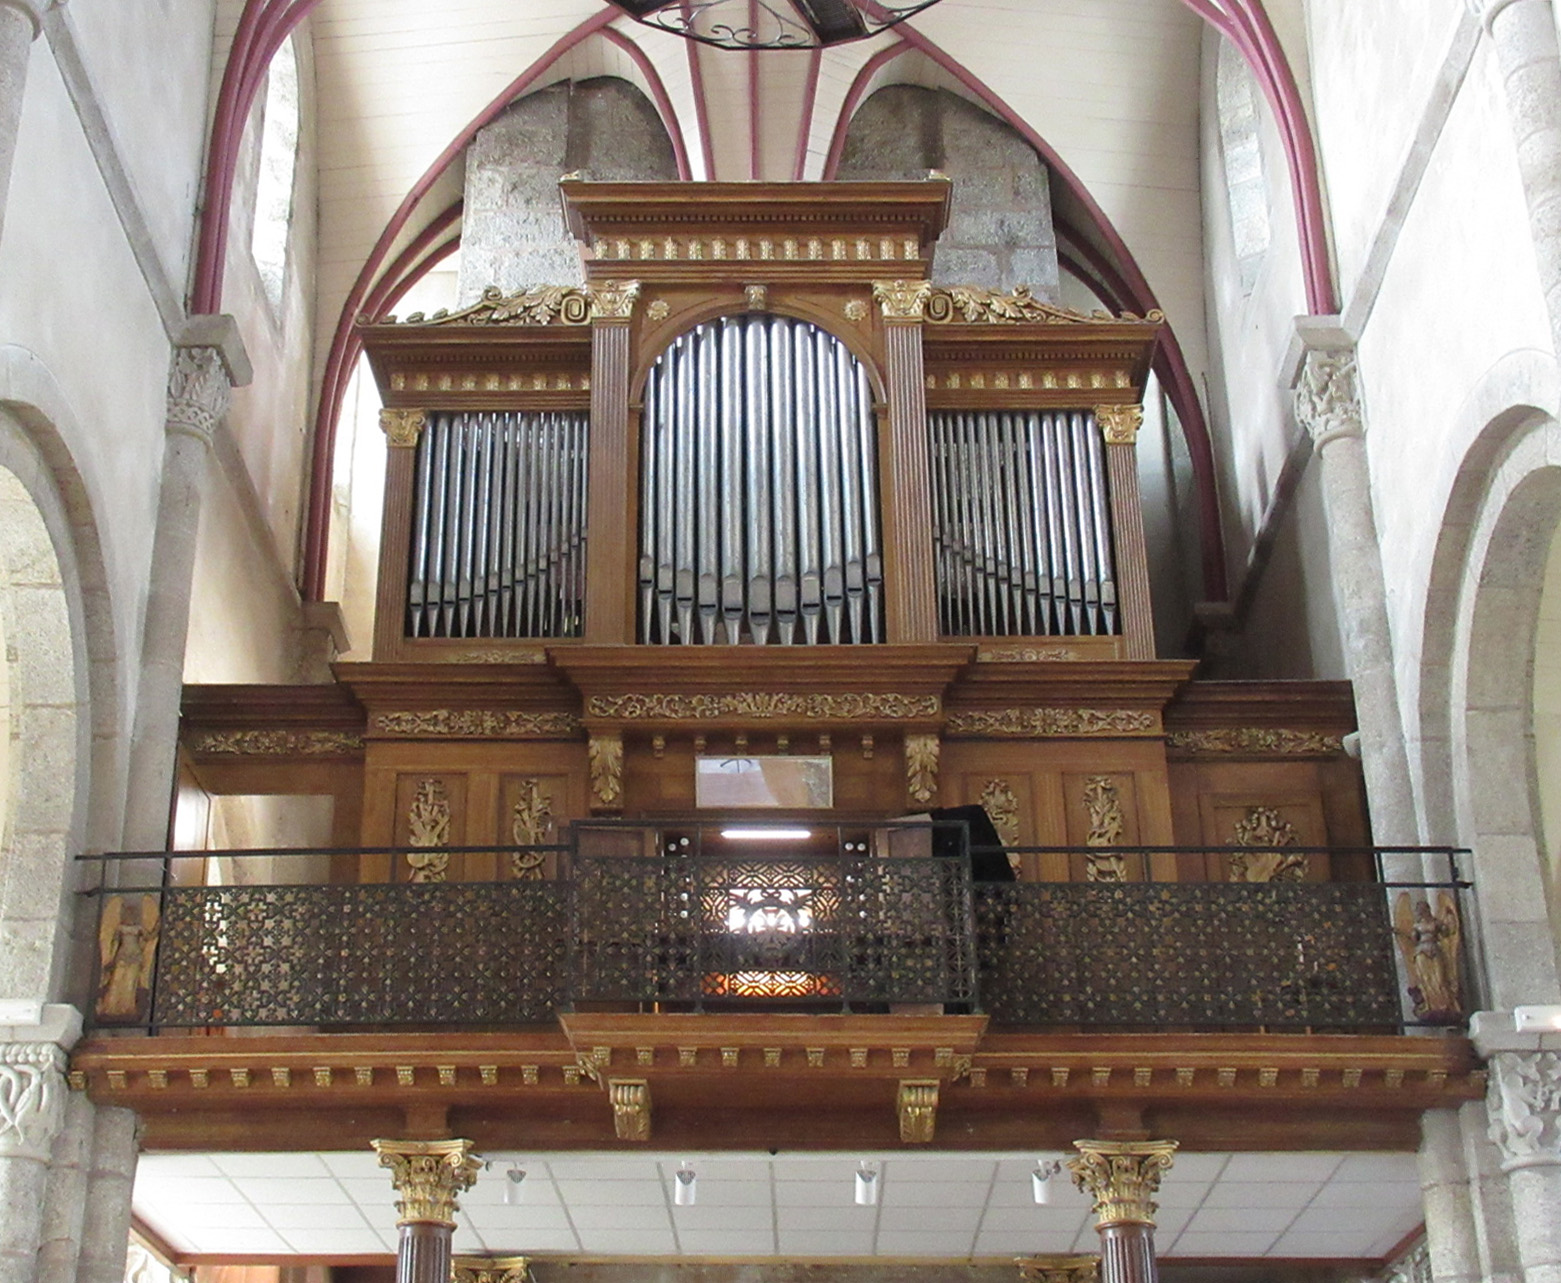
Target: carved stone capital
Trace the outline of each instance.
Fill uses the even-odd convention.
[[[214,347],[180,347],[175,350],[169,372],[166,429],[171,434],[189,435],[209,445],[216,427],[226,412],[230,403],[232,384],[221,350]]]
[[[1143,423],[1144,413],[1141,405],[1118,405],[1100,405],[1093,411],[1106,445],[1134,445]]]
[[[1294,393],[1294,406],[1297,423],[1312,437],[1316,450],[1321,451],[1330,441],[1345,437],[1360,437],[1363,433],[1363,418],[1359,392],[1356,358],[1353,349],[1313,349],[1306,352],[1301,365]]]
[[[416,447],[427,424],[427,412],[421,409],[382,408],[380,412],[380,425],[387,438],[388,445],[393,448],[411,448]]]
[[[1490,1121],[1490,1137],[1502,1151],[1504,1171],[1529,1166],[1561,1165],[1561,1053],[1550,1051],[1531,1052],[1499,1052],[1490,1058],[1487,1104]]]
[[[874,282],[872,287],[874,299],[879,303],[883,317],[892,320],[921,321],[932,288],[929,282],[896,280]]]
[[[1117,1224],[1153,1224],[1157,1206],[1152,1197],[1158,1189],[1162,1174],[1171,1167],[1178,1143],[1170,1140],[1131,1141],[1077,1140],[1074,1144],[1080,1155],[1067,1163],[1076,1187],[1092,1197],[1098,1229]]]
[[[483,1164],[472,1154],[473,1142],[465,1139],[423,1141],[411,1140],[376,1140],[372,1142],[381,1166],[390,1169],[393,1185],[399,1197],[397,1201],[398,1224],[425,1223],[454,1227],[454,1214],[458,1210],[457,1195],[472,1186]]]
[[[58,1045],[46,1042],[0,1043],[0,1156],[28,1158],[46,1162],[50,1159],[50,1147],[62,1124],[67,1086],[64,1074],[66,1054]]]

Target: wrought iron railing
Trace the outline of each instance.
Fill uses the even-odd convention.
[[[1463,1023],[1470,983],[1457,852],[1354,852],[1374,881],[1155,881],[1198,848],[1122,849],[1105,882],[974,882],[963,825],[810,826],[810,837],[780,843],[722,839],[711,825],[592,822],[574,826],[568,844],[545,848],[451,848],[491,867],[542,868],[510,854],[544,854],[556,877],[488,882],[337,881],[259,885],[181,885],[181,875],[209,857],[320,870],[324,854],[343,872],[410,868],[404,850],[159,853],[86,857],[137,874],[156,858],[170,874],[153,883],[96,890],[99,947],[95,1025],[106,1027],[506,1027],[542,1023],[574,1005],[625,1005],[696,1011],[734,1005],[872,1011],[899,1004],[940,1004],[947,1010],[985,1010],[998,1025],[1058,1029],[1386,1029]],[[1324,853],[1286,847],[1288,878]],[[1099,859],[1100,852],[1051,849],[1042,855]]]

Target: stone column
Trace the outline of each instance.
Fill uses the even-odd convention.
[[[0,1283],[35,1283],[43,1227],[45,1198],[54,1141],[63,1124],[67,1091],[65,1078],[66,1052],[81,1032],[81,1014],[71,1007],[22,1001],[5,1004],[15,1010],[17,1023],[0,1027],[0,1119]]]
[[[86,1204],[75,1283],[123,1283],[131,1222],[131,1197],[139,1151],[139,1127],[137,1117],[129,1108],[97,1107],[93,1120],[91,1166],[86,1179]]]
[[[1457,1110],[1428,1110],[1421,1118],[1422,1138],[1419,1154],[1419,1169],[1432,1283],[1477,1283],[1482,1277],[1472,1206],[1469,1174],[1464,1156],[1462,1128]]]
[[[1381,845],[1413,845],[1420,839],[1396,685],[1384,577],[1374,514],[1353,342],[1333,318],[1298,318],[1296,326],[1303,352],[1294,392],[1297,423],[1310,434],[1320,466],[1334,598],[1348,674],[1353,685],[1360,728],[1363,770],[1371,813],[1373,840]],[[1421,873],[1417,859],[1412,867],[1395,871],[1414,877]]]
[[[1171,1166],[1178,1142],[1166,1140],[1128,1141],[1080,1140],[1073,1142],[1080,1155],[1067,1163],[1077,1187],[1092,1197],[1101,1247],[1101,1283],[1157,1283],[1158,1276],[1154,1245],[1154,1215],[1158,1207],[1151,1196],[1157,1191],[1162,1173]]]
[[[1489,1057],[1490,1087],[1487,1099],[1491,1137],[1502,1153],[1502,1169],[1507,1175],[1523,1283],[1561,1283],[1561,1051],[1538,1051],[1500,1051]]]
[[[1501,75],[1537,261],[1539,281],[1546,300],[1555,349],[1561,353],[1561,55],[1552,0],[1469,0],[1469,8],[1480,18],[1491,39]]]
[[[133,850],[162,850],[166,840],[176,758],[176,743],[195,554],[212,437],[228,407],[232,388],[249,382],[250,368],[233,319],[227,316],[192,317],[173,354],[169,376],[162,477],[149,578],[128,783],[125,846]]]
[[[44,0],[0,0],[0,231],[3,231],[9,185],[17,140],[31,46],[41,30],[41,13]]]
[[[452,1267],[451,1245],[457,1208],[456,1195],[473,1184],[482,1163],[472,1155],[472,1141],[463,1139],[442,1140],[377,1140],[372,1143],[382,1166],[391,1169],[393,1185],[399,1196],[397,1203],[399,1233],[396,1283],[449,1283]]]

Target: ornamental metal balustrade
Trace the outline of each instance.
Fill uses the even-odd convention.
[[[1377,848],[1352,853],[1376,868],[1376,880],[1233,882],[1155,880],[1167,856],[1229,855],[1229,848],[1125,848],[1112,851],[1114,882],[974,882],[964,825],[812,825],[808,842],[722,843],[709,824],[592,822],[575,825],[563,846],[447,849],[452,856],[544,855],[558,876],[501,881],[277,883],[268,885],[179,885],[178,864],[209,859],[287,863],[388,856],[405,878],[409,849],[147,853],[90,857],[117,886],[96,890],[99,950],[95,1026],[146,1029],[264,1026],[491,1029],[548,1023],[570,1007],[699,1011],[725,1008],[886,1011],[901,1004],[938,1004],[948,1011],[985,1011],[998,1026],[1059,1030],[1401,1030],[1412,1026],[1461,1027],[1471,1006],[1465,902],[1472,891],[1451,848]],[[1287,865],[1302,868],[1341,851],[1286,847]],[[173,873],[133,886],[121,875],[155,860]],[[1044,855],[1100,859],[1100,849],[1045,848]]]

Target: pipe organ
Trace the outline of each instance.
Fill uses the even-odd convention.
[[[882,560],[879,547],[876,424],[867,373],[842,342],[814,324],[788,317],[758,312],[699,325],[675,340],[648,371],[642,416],[639,590],[639,641],[663,643],[849,643],[882,641]]]

